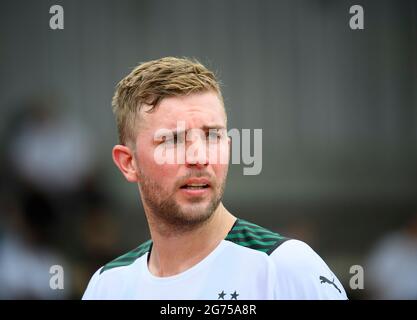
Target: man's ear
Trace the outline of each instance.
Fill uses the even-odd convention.
[[[112,154],[113,160],[116,165],[122,173],[126,179],[130,182],[138,182],[136,165],[134,156],[131,150],[127,146],[121,145],[116,145],[113,147]]]

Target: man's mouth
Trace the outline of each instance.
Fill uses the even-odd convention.
[[[186,184],[180,187],[182,189],[196,190],[201,189],[205,189],[209,187],[209,185],[207,184],[201,184],[193,183],[191,184]]]
[[[208,178],[198,177],[200,178],[195,177],[194,178],[190,178],[184,181],[183,180],[183,184],[180,188],[184,194],[188,195],[189,196],[201,196],[207,194],[211,187],[210,181]]]

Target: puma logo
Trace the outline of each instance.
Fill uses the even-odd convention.
[[[333,277],[333,281],[331,281],[325,277],[324,276],[320,276],[319,278],[321,283],[324,284],[322,283],[327,283],[334,286],[339,292],[340,294],[341,292],[341,291],[336,285],[334,282],[334,278]]]

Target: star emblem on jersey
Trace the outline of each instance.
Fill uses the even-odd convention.
[[[234,293],[231,294],[231,300],[234,300],[232,299],[237,300],[237,296],[239,295],[235,290]]]
[[[228,294],[226,294],[223,289],[222,292],[218,293],[218,300],[220,299],[224,300],[224,297]],[[239,296],[239,295],[236,291],[235,289],[234,293],[230,293],[231,299],[232,300],[237,300],[237,296]]]

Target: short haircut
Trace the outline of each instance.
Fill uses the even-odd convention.
[[[216,93],[223,105],[223,100],[219,84],[213,72],[209,70],[203,65],[195,59],[168,57],[163,58],[142,63],[133,69],[131,73],[124,78],[117,84],[115,93],[112,100],[113,111],[116,117],[117,126],[119,138],[119,143],[124,144],[135,139],[135,120],[144,104],[151,106],[145,112],[152,112],[165,97],[182,96],[194,93],[212,91]]]

